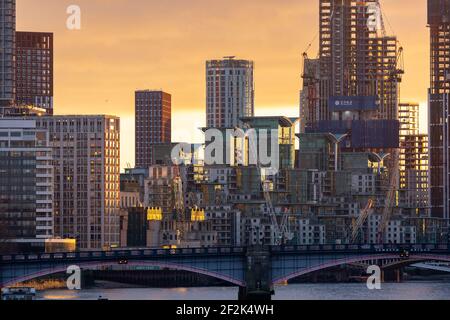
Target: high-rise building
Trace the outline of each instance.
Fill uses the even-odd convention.
[[[4,118],[0,120],[0,223],[5,223],[9,233],[8,238],[21,250],[26,251],[33,247],[44,247],[44,240],[53,237],[53,178],[52,151],[47,130],[38,128],[35,120]]]
[[[253,61],[243,60],[235,60],[234,57],[226,57],[222,60],[211,60],[206,62],[206,104],[207,106],[206,111],[207,117],[206,122],[208,128],[232,128],[241,126],[241,117],[254,117],[254,88],[253,75],[254,65]]]
[[[53,149],[54,181],[54,213],[55,235],[62,238],[76,238],[80,249],[100,249],[119,244],[120,175],[120,121],[117,117],[101,115],[91,116],[47,116],[35,118],[37,127],[48,131],[50,135],[50,142]]]
[[[307,134],[332,134],[336,154],[347,153],[346,159],[352,159],[360,155],[370,154],[370,158],[382,160],[384,175],[380,176],[379,201],[374,204],[374,210],[381,213],[384,219],[379,229],[382,234],[392,208],[397,204],[398,177],[399,169],[400,124],[398,117],[399,86],[403,73],[402,48],[398,46],[397,37],[387,34],[379,1],[367,0],[319,0],[319,53],[317,59],[309,59],[308,53],[304,53],[303,86],[300,97],[301,130]],[[341,163],[335,163],[335,176],[345,174]],[[361,210],[368,204],[368,198],[362,203],[357,204]],[[363,185],[365,177],[360,176],[357,181]],[[347,178],[343,177],[335,179],[341,183]],[[299,155],[301,167],[304,157]]]
[[[161,91],[140,90],[135,92],[135,159],[137,168],[147,168],[154,164],[153,147],[158,144],[171,142],[171,94]]]
[[[379,206],[385,208],[384,217],[388,217],[387,213],[396,203],[396,193],[398,189],[400,124],[398,118],[399,84],[402,80],[403,71],[402,48],[398,46],[397,37],[387,35],[379,1],[365,0],[319,0],[319,23],[320,29],[319,54],[317,59],[309,59],[307,53],[304,54],[303,88],[301,94],[301,128],[306,133],[332,133],[338,140],[338,149],[349,152],[374,152],[378,154],[389,155],[384,161],[389,177],[385,190],[385,203]]]
[[[430,179],[430,197],[431,213],[432,217],[450,219],[450,196],[449,127],[448,128],[449,116],[450,72],[450,0],[428,0],[428,24],[430,29],[431,55],[431,80],[429,92],[429,129]]]
[[[419,104],[415,103],[400,103],[399,106],[400,135],[400,145],[401,151],[399,157],[400,185],[400,189],[406,188],[406,182],[407,168],[412,170],[415,164],[411,158],[412,152],[415,147],[415,143],[411,143],[416,139],[410,138],[413,136],[417,136],[419,133],[419,123],[418,119],[419,111]]]
[[[309,59],[305,53],[303,80],[303,89],[301,95],[301,104],[302,126],[315,126],[319,121],[366,120],[396,120],[398,109],[398,84],[401,80],[402,71],[397,68],[401,51],[397,46],[397,40],[395,36],[387,36],[382,21],[380,8],[373,0],[319,0],[320,28],[319,59]],[[371,24],[372,20],[377,23]]]
[[[415,103],[399,103],[400,136],[399,171],[400,180],[399,189],[399,206],[402,207],[406,214],[413,216],[423,216],[427,214],[429,205],[428,196],[428,134],[419,134],[419,104]]]
[[[31,32],[16,32],[16,105],[32,105],[46,110],[49,115],[53,114],[53,33]]]
[[[15,43],[16,21],[16,0],[0,0],[0,113],[1,115],[3,108],[11,106],[14,102],[15,98]]]

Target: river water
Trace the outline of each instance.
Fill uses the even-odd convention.
[[[277,286],[275,290],[276,294],[272,299],[277,300],[450,300],[450,281],[418,281],[416,282],[392,283],[383,283],[381,290],[368,290],[365,283],[352,283],[344,284],[340,283],[322,284],[296,284],[284,286]],[[51,300],[55,299],[84,300],[96,300],[100,297],[112,300],[237,300],[238,289],[231,287],[208,287],[206,288],[179,288],[171,289],[149,288],[124,288],[118,289],[96,288],[78,291],[58,290],[43,291],[38,293],[38,299]]]

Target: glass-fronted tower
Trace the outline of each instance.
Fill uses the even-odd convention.
[[[3,108],[11,106],[14,102],[15,98],[15,49],[16,15],[16,5],[15,0],[0,0],[0,113],[1,115]]]
[[[430,30],[430,38],[431,74],[429,94],[429,143],[430,165],[430,193],[431,213],[432,217],[449,219],[450,192],[449,157],[449,134],[448,130],[449,112],[450,74],[450,0],[428,0],[428,23]]]
[[[44,241],[53,237],[54,233],[53,218],[53,182],[52,149],[50,144],[48,131],[44,128],[38,128],[35,120],[18,118],[0,118],[0,222],[7,230],[11,245],[18,250],[28,251],[33,247],[44,247]]]

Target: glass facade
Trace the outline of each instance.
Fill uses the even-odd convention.
[[[429,96],[429,156],[430,174],[429,176],[431,213],[432,217],[447,219],[447,224],[450,216],[450,187],[449,162],[448,160],[450,152],[449,145],[449,132],[448,123],[449,119],[450,67],[450,22],[448,18],[450,15],[450,0],[428,0],[428,22],[430,30],[430,68],[431,72]]]
[[[7,223],[9,229],[17,238],[36,238],[36,160],[33,152],[7,151],[0,151],[0,216],[2,221]]]
[[[23,120],[1,119],[0,124],[0,220],[7,225],[11,237],[17,242],[23,242],[51,238],[53,234],[53,171],[51,163],[51,149],[49,145],[48,133],[44,130],[37,129],[34,121]]]
[[[3,107],[12,105],[15,98],[15,39],[16,17],[16,5],[15,0],[0,0],[0,77],[0,109]]]

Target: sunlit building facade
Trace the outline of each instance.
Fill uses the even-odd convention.
[[[48,130],[53,151],[54,179],[54,211],[55,235],[62,238],[75,238],[80,249],[105,249],[119,244],[120,175],[120,119],[112,116],[99,115],[97,116],[49,116],[36,118],[37,127]]]
[[[233,128],[242,126],[240,120],[243,117],[250,117],[254,116],[254,84],[253,79],[254,65],[253,61],[243,60],[236,60],[235,57],[226,57],[221,60],[211,60],[206,62],[206,106],[206,111],[207,117],[206,122],[208,128]]]
[[[429,209],[428,171],[429,167],[428,142],[428,134],[419,134],[419,104],[415,103],[399,103],[400,136],[399,171],[400,182],[399,180],[399,205],[409,214],[413,216],[421,216],[428,215]]]

